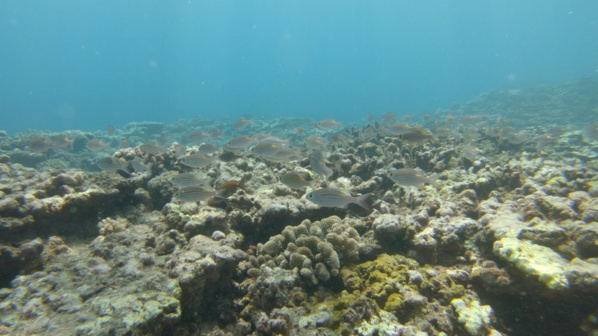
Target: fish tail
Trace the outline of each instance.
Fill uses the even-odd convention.
[[[437,173],[434,174],[428,177],[429,181],[429,183],[436,188],[439,188],[437,181],[440,175]]]
[[[123,163],[116,169],[118,170],[116,171],[121,170],[129,174],[133,173],[132,172],[131,169],[132,169],[131,165],[128,161]]]
[[[324,168],[325,180],[328,181],[328,178],[333,175],[334,171],[330,168],[324,165]]]
[[[367,193],[356,198],[356,202],[355,203],[359,205],[365,209],[369,211],[373,210],[372,209],[370,202],[370,199],[372,195],[371,193]]]

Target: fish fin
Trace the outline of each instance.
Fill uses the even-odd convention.
[[[372,209],[370,200],[372,195],[372,193],[369,193],[362,195],[357,198],[356,204],[360,205],[360,206],[369,211],[373,210]]]
[[[225,200],[227,199],[226,194],[227,190],[225,189],[219,189],[221,190],[217,190],[213,197],[221,200]]]
[[[130,172],[127,170],[120,168],[116,170],[116,173],[122,176],[123,178],[127,179],[131,177],[131,172]]]
[[[439,186],[437,182],[438,178],[439,178],[440,174],[436,173],[430,176],[429,176],[428,180],[430,184],[436,188],[439,188]]]

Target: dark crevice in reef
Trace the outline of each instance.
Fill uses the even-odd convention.
[[[571,335],[586,335],[580,328],[584,319],[596,309],[595,303],[598,297],[593,295],[572,294],[568,296],[554,297],[549,298],[540,296],[536,293],[495,294],[479,291],[483,304],[489,304],[493,309],[494,315],[502,329],[510,335],[544,335],[548,336]]]

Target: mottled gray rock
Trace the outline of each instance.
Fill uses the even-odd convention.
[[[375,219],[372,226],[375,234],[376,239],[377,239],[384,244],[398,245],[397,244],[405,243],[411,240],[419,230],[419,223],[415,221],[409,221],[403,217],[396,215],[386,214],[382,214]]]
[[[400,323],[394,315],[385,311],[380,311],[379,316],[373,316],[370,320],[363,321],[359,327],[355,328],[355,333],[359,335],[368,336],[389,336],[398,335],[421,336],[429,335],[427,333],[419,330],[415,327],[411,326],[405,326]]]
[[[197,235],[189,240],[189,244],[174,252],[168,259],[165,265],[165,269],[170,277],[177,279],[183,294],[183,304],[191,309],[193,309],[202,303],[207,290],[217,288],[220,286],[230,286],[230,276],[239,263],[243,260],[247,259],[247,254],[242,251],[223,244],[226,240],[216,241],[202,235]]]
[[[75,251],[64,243],[60,238],[54,237],[44,245],[43,257],[45,261],[45,270],[15,278],[0,307],[0,318],[10,326],[7,331],[11,334],[40,334],[51,330],[54,335],[124,335],[128,333],[159,333],[164,326],[179,321],[181,314],[181,306],[179,300],[181,292],[176,281],[169,279],[155,263],[146,262],[150,251],[144,246],[146,234],[151,234],[151,230],[145,225],[131,226],[123,231],[110,234],[106,232],[87,246],[77,246]]]
[[[532,221],[528,222],[526,226],[519,232],[518,238],[522,240],[528,240],[540,245],[551,247],[556,247],[563,243],[567,240],[567,235],[564,229],[552,221],[545,221],[535,217]]]
[[[519,233],[526,225],[521,214],[513,210],[514,206],[513,202],[507,202],[496,210],[494,214],[488,213],[478,220],[480,227],[483,227],[485,236],[492,242],[503,237],[516,237]]]
[[[594,222],[598,222],[598,199],[592,199],[592,200],[585,202],[580,205],[580,209],[582,213],[583,219],[586,223]]]
[[[573,208],[575,202],[567,198],[558,196],[542,195],[538,200],[541,207],[544,211],[551,218],[562,220],[563,219],[575,219],[579,217]]]
[[[587,258],[593,258],[598,257],[598,222],[592,222],[586,225],[580,225],[576,226],[573,233],[572,238],[575,242],[578,251],[582,257]]]

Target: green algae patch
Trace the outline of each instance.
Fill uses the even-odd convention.
[[[331,317],[330,327],[339,335],[352,335],[354,330],[363,320],[368,321],[373,317],[385,312],[391,313],[400,321],[407,322],[426,311],[425,305],[434,302],[438,302],[443,305],[450,305],[451,300],[462,297],[466,294],[466,290],[463,286],[456,284],[444,272],[428,267],[420,267],[415,260],[399,255],[382,254],[376,260],[346,266],[341,269],[340,276],[345,286],[345,290],[340,293],[334,293],[327,291],[320,291],[308,305],[309,310],[314,312],[326,311]]]
[[[379,309],[375,302],[358,291],[354,293],[349,293],[343,290],[340,294],[336,294],[328,292],[318,295],[323,301],[319,301],[307,307],[313,312],[328,312],[331,317],[329,327],[334,330],[337,335],[352,335],[355,327],[360,324],[362,320],[368,320],[379,313]]]
[[[400,313],[401,311],[404,307],[404,302],[403,297],[401,294],[397,293],[392,293],[388,298],[384,307],[384,311],[385,310],[392,313]]]
[[[363,321],[378,315],[381,309],[385,310],[398,316],[404,314],[405,307],[403,293],[400,291],[412,291],[412,286],[417,292],[417,285],[410,284],[409,271],[416,271],[420,267],[416,261],[399,255],[382,254],[375,260],[346,266],[341,269],[340,276],[345,286],[345,290],[337,294],[326,291],[318,294],[316,299],[308,305],[311,312],[325,311],[329,313],[331,317],[330,327],[339,335],[352,335],[355,327]]]
[[[568,182],[566,178],[564,176],[560,175],[556,175],[548,180],[546,183],[546,185],[552,186],[556,186],[560,187],[565,186]]]
[[[398,293],[402,287],[409,283],[408,271],[418,269],[419,265],[416,261],[399,255],[392,256],[387,254],[382,254],[375,260],[345,267],[341,271],[341,278],[346,288],[349,292],[358,291],[364,292],[370,297],[374,299],[380,307],[384,307],[387,299],[391,294]]]
[[[420,287],[419,292],[426,297],[436,300],[443,305],[448,305],[453,299],[462,297],[466,294],[466,290],[464,286],[455,283],[447,274],[439,272],[433,276],[426,277]]]

